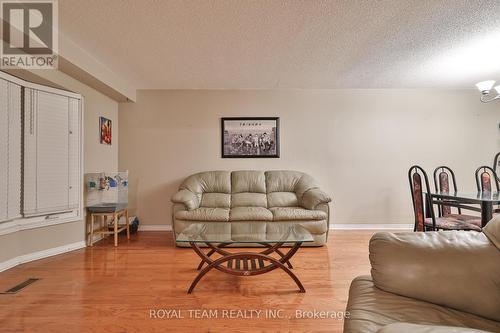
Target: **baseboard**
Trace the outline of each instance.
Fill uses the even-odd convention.
[[[172,226],[170,225],[141,225],[140,223],[138,231],[172,231]]]
[[[86,242],[84,241],[68,244],[61,246],[44,250],[31,253],[19,256],[6,261],[0,263],[0,272],[1,272],[14,267],[18,265],[37,260],[53,256],[80,249],[86,247]]]
[[[329,229],[332,230],[409,230],[409,231],[413,230],[413,224],[330,224]]]
[[[330,230],[409,230],[413,230],[413,224],[330,224]],[[139,231],[172,231],[172,225],[139,225]]]

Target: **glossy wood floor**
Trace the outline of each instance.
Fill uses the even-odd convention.
[[[192,294],[188,295],[186,291],[197,272],[198,256],[189,248],[174,248],[171,232],[142,232],[132,236],[129,242],[121,235],[119,248],[113,248],[112,238],[105,239],[92,247],[25,264],[4,272],[0,273],[0,291],[6,290],[29,277],[36,277],[42,279],[19,293],[12,295],[0,295],[0,332],[204,332],[342,332],[343,321],[335,319],[302,319],[296,317],[296,310],[313,311],[344,311],[350,282],[356,275],[369,274],[368,241],[373,232],[367,231],[331,231],[327,248],[302,248],[293,258],[294,272],[298,275],[307,290],[305,294],[298,293],[296,285],[285,272],[276,270],[267,274],[251,277],[235,277],[213,270],[205,276]],[[152,319],[149,311],[158,309],[179,310],[174,313],[185,318],[179,319]],[[188,318],[196,312],[188,310],[212,310],[211,318]],[[245,315],[254,318],[236,319],[220,318],[223,314],[236,316]],[[283,318],[266,318],[265,313],[273,310]],[[248,310],[244,312],[223,312],[223,310]],[[260,318],[252,310],[262,310]],[[157,315],[161,316],[167,313],[158,310]]]

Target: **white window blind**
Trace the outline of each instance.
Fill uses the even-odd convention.
[[[80,199],[80,117],[80,100],[58,94],[41,91],[35,89],[25,88],[25,102],[24,111],[25,115],[24,156],[24,215],[29,216],[54,213],[66,211],[79,207]]]
[[[69,152],[68,161],[68,182],[69,186],[68,199],[68,208],[78,208],[81,202],[81,173],[82,175],[80,156],[81,156],[80,145],[81,147],[80,141],[81,135],[80,131],[81,115],[80,100],[73,98],[68,98],[69,106],[68,110],[69,122],[69,141],[68,154]]]
[[[17,218],[21,216],[21,117],[21,87],[18,85],[0,78],[0,222]]]

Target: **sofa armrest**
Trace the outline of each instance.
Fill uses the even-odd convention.
[[[303,194],[301,201],[301,206],[304,208],[311,210],[315,209],[317,205],[324,203],[328,203],[331,202],[331,198],[324,192],[319,189],[315,188],[307,191]]]
[[[488,239],[483,233],[469,231],[444,231],[442,232],[417,232],[395,233],[381,232],[374,235],[370,241],[369,248],[370,252],[371,272],[375,286],[385,291],[445,306],[500,321],[500,252]]]
[[[171,201],[174,203],[180,204],[184,204],[187,210],[193,210],[199,207],[199,201],[197,196],[192,192],[186,189],[181,189],[176,193],[172,196]]]

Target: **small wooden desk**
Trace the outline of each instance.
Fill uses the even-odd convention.
[[[114,245],[118,247],[118,235],[122,230],[127,230],[127,239],[130,239],[129,216],[127,208],[119,205],[102,205],[98,206],[93,206],[87,207],[87,223],[89,224],[88,241],[88,246],[93,246],[94,235],[105,235],[114,234]],[[126,224],[120,227],[118,223],[120,216],[125,216]],[[107,220],[108,216],[112,217],[113,230],[110,231],[108,225]],[[94,229],[94,225],[97,217],[100,217],[100,226],[98,229]]]

